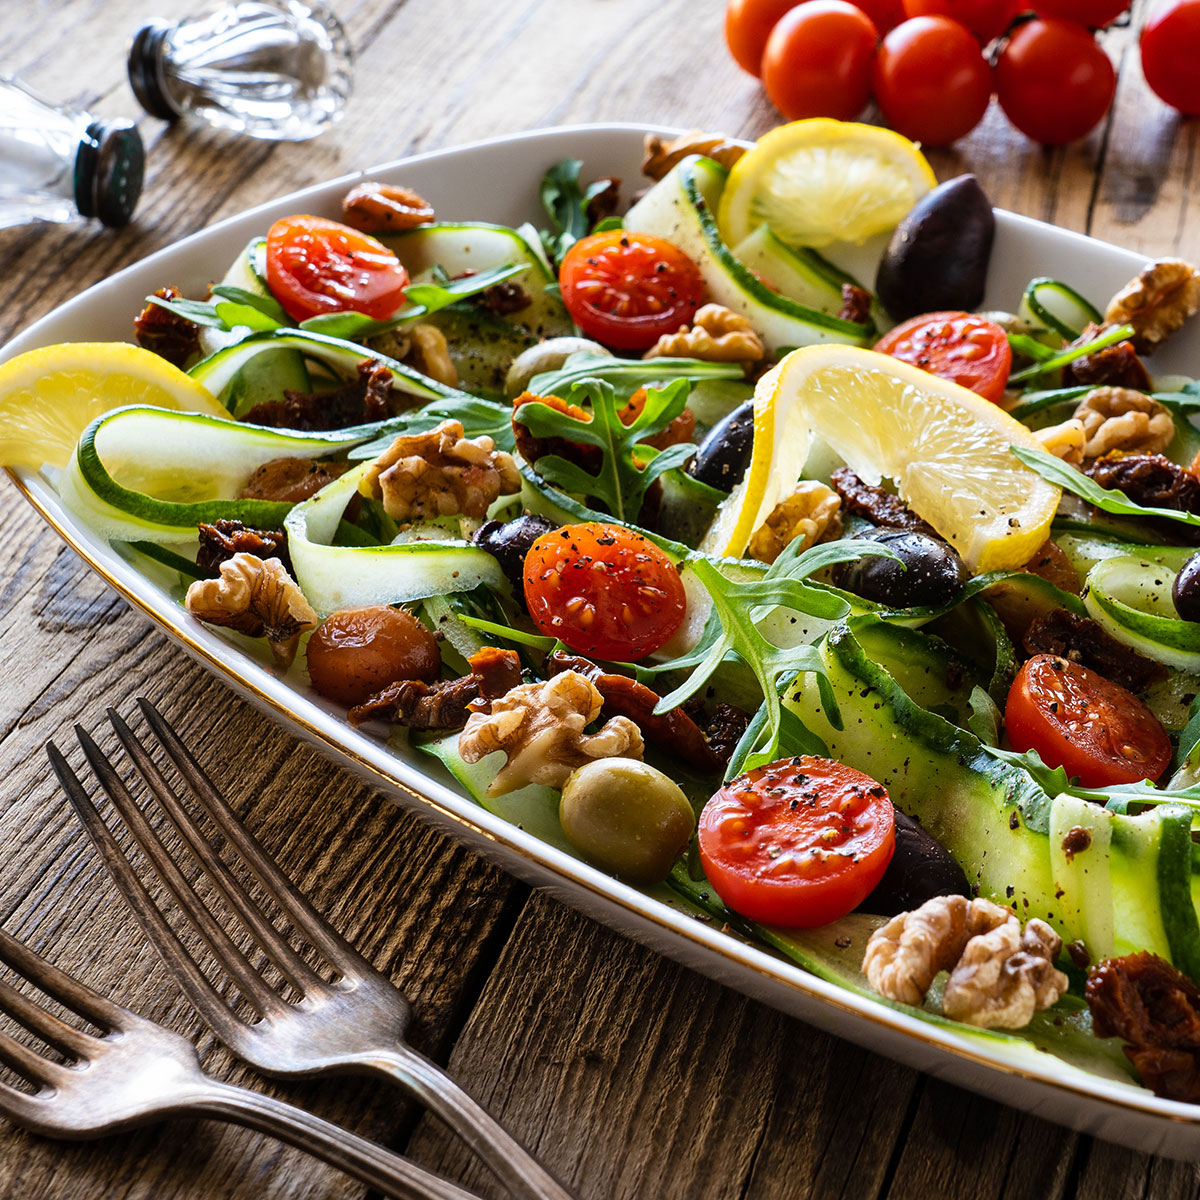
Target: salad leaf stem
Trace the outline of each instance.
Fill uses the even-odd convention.
[[[1092,340],[1081,345],[1073,345],[1052,357],[1033,364],[1011,375],[1009,380],[1009,384],[1018,384],[1051,372],[1069,364],[1079,358],[1106,348],[1134,336],[1134,329],[1128,325],[1122,325],[1106,331]]]
[[[1045,450],[1036,448],[1012,445],[1009,449],[1021,462],[1043,478],[1058,485],[1110,514],[1149,518],[1163,518],[1200,527],[1200,516],[1179,510],[1138,504],[1119,491],[1105,488]]]

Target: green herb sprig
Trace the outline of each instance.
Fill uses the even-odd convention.
[[[580,186],[579,176],[583,163],[577,159],[566,159],[545,172],[540,187],[540,197],[550,219],[552,230],[540,232],[542,243],[549,258],[557,266],[573,244],[589,232],[589,221],[586,210],[589,202],[609,185],[607,180],[596,180],[585,189]]]
[[[753,671],[765,700],[731,757],[726,778],[774,760],[782,753],[828,753],[822,741],[782,704],[781,692],[803,673],[814,674],[825,716],[836,729],[842,727],[839,709],[821,657],[815,645],[780,647],[768,640],[754,622],[767,610],[778,605],[821,619],[840,620],[851,611],[846,599],[804,581],[823,567],[874,555],[899,560],[896,554],[881,543],[844,539],[797,553],[799,541],[793,542],[759,580],[729,580],[710,560],[697,558],[690,565],[712,599],[713,611],[699,643],[687,657],[673,666],[695,665],[687,680],[661,700],[655,711],[661,713],[678,706],[702,688],[726,656],[736,656]]]
[[[686,379],[677,379],[663,389],[648,388],[644,408],[627,426],[621,421],[612,384],[591,379],[566,390],[562,397],[567,404],[586,404],[591,410],[583,419],[540,402],[527,402],[518,409],[514,418],[538,438],[557,438],[598,448],[603,455],[599,471],[594,475],[559,455],[549,454],[538,459],[535,469],[539,475],[570,493],[580,493],[604,503],[611,515],[627,523],[636,522],[647,489],[664,472],[687,463],[697,448],[692,442],[673,445],[660,452],[642,442],[664,431],[686,406],[690,385]]]

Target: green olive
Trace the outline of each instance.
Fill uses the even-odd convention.
[[[545,372],[558,370],[572,354],[583,352],[611,357],[613,353],[599,343],[579,337],[566,336],[544,340],[528,348],[518,355],[508,370],[505,383],[505,390],[509,398],[514,398],[524,392],[534,377]]]
[[[560,822],[568,840],[582,855],[630,882],[649,884],[663,881],[687,846],[695,827],[695,815],[689,800],[677,784],[656,768],[637,760],[615,757],[595,760],[575,770],[564,785],[560,805]]]

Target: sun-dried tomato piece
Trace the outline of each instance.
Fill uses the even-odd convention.
[[[1089,973],[1085,993],[1093,1020],[1093,1029],[1098,1037],[1118,1037],[1129,1043],[1122,1048],[1149,1089],[1166,1098],[1190,1102],[1200,1101],[1200,988],[1166,960],[1146,951],[1099,962]]]

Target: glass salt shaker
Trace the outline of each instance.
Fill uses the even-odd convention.
[[[95,217],[107,226],[127,225],[140,196],[144,169],[144,148],[136,127],[128,121],[98,119],[85,112],[51,104],[18,79],[0,75],[0,229],[37,221],[66,222]]]
[[[128,58],[128,75],[138,101],[153,116],[169,121],[192,113],[216,126],[265,140],[302,141],[314,137],[339,117],[351,87],[353,57],[347,35],[337,18],[318,0],[242,0],[208,14],[174,24],[154,20],[137,30]]]

